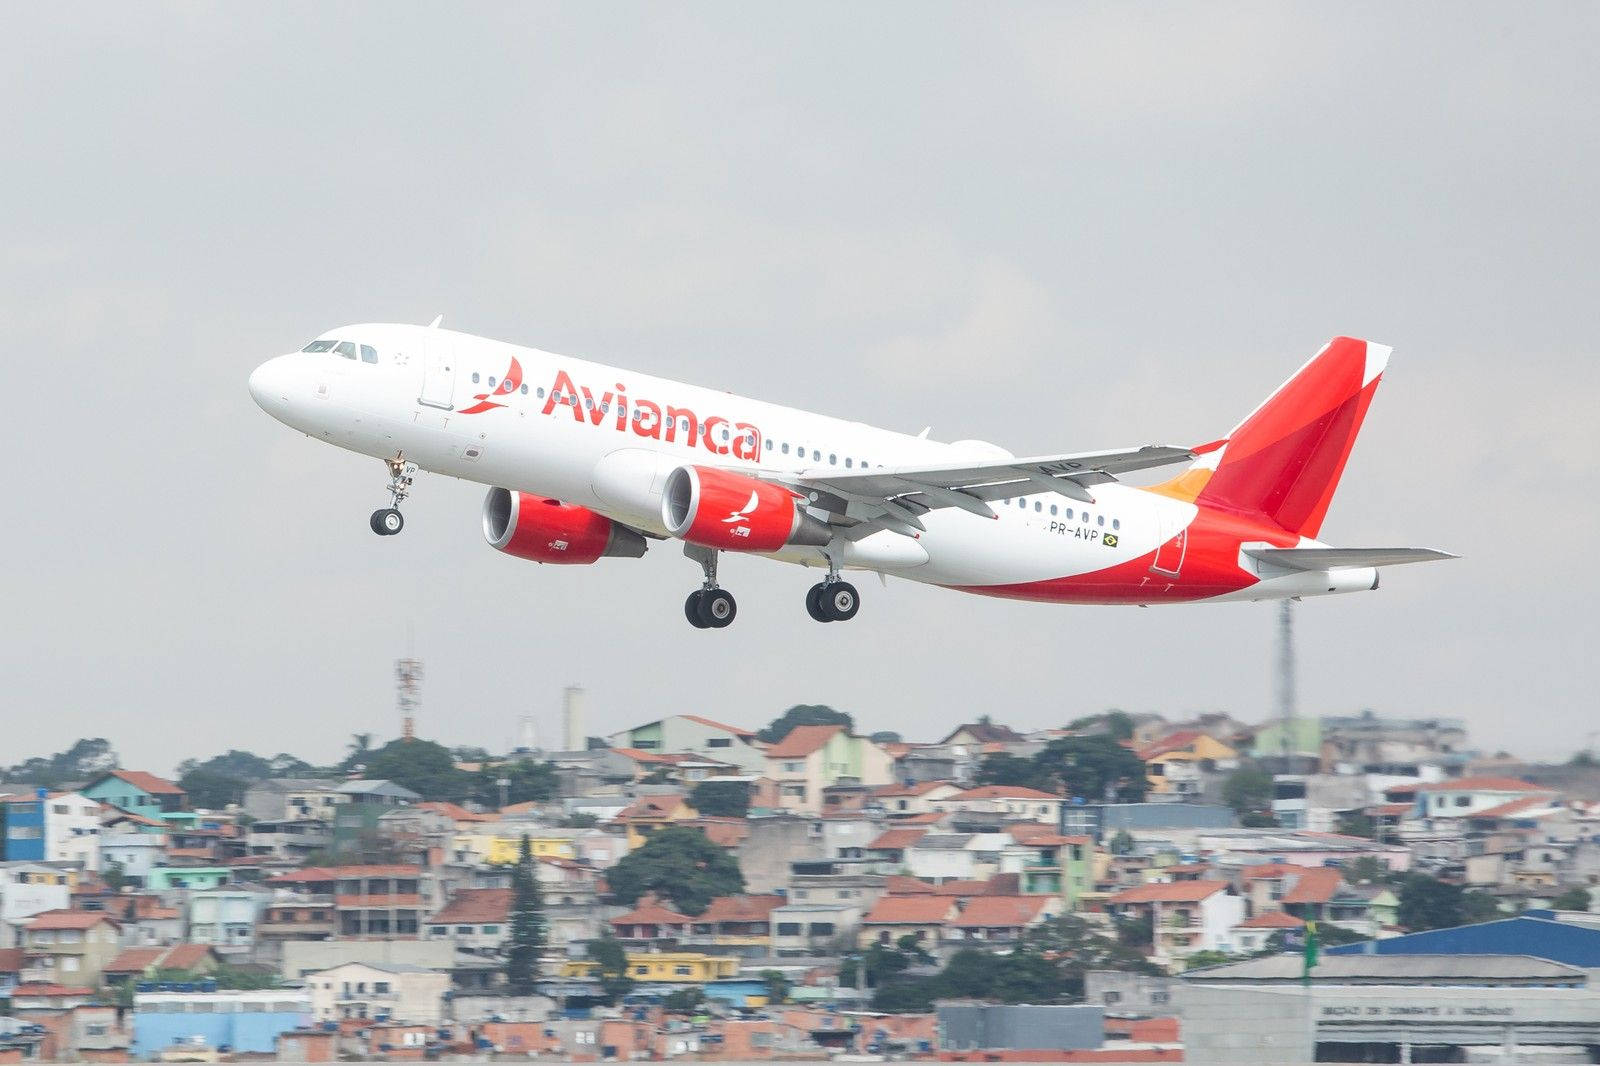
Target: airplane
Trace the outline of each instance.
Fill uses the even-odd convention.
[[[1377,589],[1380,567],[1457,557],[1431,548],[1337,548],[1316,539],[1392,349],[1350,336],[1334,338],[1222,439],[1195,446],[1157,445],[1021,458],[983,441],[941,442],[826,416],[442,328],[433,324],[363,324],[333,329],[296,352],[269,359],[249,376],[251,396],[270,416],[314,438],[384,461],[391,504],[370,516],[376,534],[396,535],[418,470],[490,485],[480,514],[484,538],[500,552],[544,564],[591,564],[608,557],[638,558],[652,542],[676,541],[703,572],[683,611],[695,628],[725,628],[736,618],[736,600],[717,580],[721,552],[745,553],[826,570],[805,596],[806,611],[818,623],[854,619],[861,597],[844,572],[868,571],[992,597],[1057,603],[1131,605],[1288,599]],[[1187,463],[1172,479],[1142,488],[1119,481],[1123,475]]]

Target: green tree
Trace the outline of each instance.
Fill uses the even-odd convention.
[[[702,816],[744,818],[748,813],[750,797],[749,784],[743,781],[713,779],[700,782],[690,793],[688,799],[690,806]]]
[[[485,766],[477,771],[469,774],[469,798],[484,807],[498,809],[501,801],[500,780],[507,780],[506,803],[545,802],[555,796],[558,784],[554,770],[550,763],[529,759],[518,759]]]
[[[601,820],[597,815],[581,811],[577,811],[567,815],[559,823],[561,828],[592,828],[597,826]]]
[[[507,981],[512,992],[518,995],[531,995],[537,990],[540,974],[539,969],[546,945],[546,924],[542,894],[529,837],[525,834],[521,839],[518,862],[512,876],[513,902],[510,918],[510,943],[506,965]]]
[[[113,860],[107,863],[101,872],[101,876],[107,886],[118,893],[127,882],[125,867],[121,862]]]
[[[1153,943],[1153,915],[1147,911],[1134,918],[1118,918],[1113,920],[1118,939],[1124,946],[1138,949],[1151,947]]]
[[[1147,786],[1145,765],[1134,752],[1107,734],[1083,736],[1071,736],[1051,741],[1035,757],[1035,762],[1057,782],[1063,793],[1097,803],[1107,800],[1124,803],[1143,801]]]
[[[368,754],[365,761],[364,778],[371,780],[388,780],[419,794],[424,800],[462,803],[472,797],[476,776],[456,768],[454,758],[449,749],[435,742],[419,739],[397,739]]]
[[[661,1002],[662,1009],[668,1013],[687,1014],[694,1013],[705,1000],[703,989],[699,985],[676,990],[664,996]]]
[[[933,1009],[933,1002],[937,994],[937,987],[932,979],[920,978],[887,982],[877,987],[871,1000],[873,1009],[890,1013],[927,1013]]]
[[[598,973],[602,993],[608,1005],[616,1005],[630,994],[634,986],[634,982],[628,971],[628,965],[625,950],[606,927],[602,938],[588,942],[588,955],[598,964]]]
[[[1374,839],[1376,834],[1376,824],[1373,818],[1364,814],[1353,812],[1341,816],[1337,822],[1336,831],[1343,835]]]
[[[1407,877],[1400,889],[1396,920],[1409,932],[1419,932],[1433,929],[1454,927],[1465,924],[1466,913],[1463,898],[1465,894],[1461,886],[1447,883],[1424,875],[1417,874]]]
[[[1486,891],[1463,891],[1462,898],[1462,924],[1475,924],[1495,920],[1504,916],[1495,897]]]
[[[374,750],[371,746],[376,734],[368,733],[355,733],[348,744],[346,757],[340,763],[337,768],[341,773],[351,773],[359,766],[364,766]]]
[[[1588,888],[1581,886],[1574,886],[1564,891],[1552,901],[1553,908],[1558,910],[1579,911],[1587,912],[1590,908],[1592,897]]]
[[[1262,768],[1255,766],[1243,766],[1230,775],[1223,784],[1222,795],[1224,802],[1240,815],[1250,812],[1270,811],[1274,797],[1274,787],[1272,775]]]
[[[1054,787],[1056,781],[1032,758],[1019,756],[1005,752],[997,752],[986,756],[979,765],[975,777],[976,783],[982,785],[999,785],[1047,790]]]
[[[771,745],[780,741],[798,725],[843,725],[847,731],[853,731],[853,717],[848,714],[824,705],[797,705],[790,708],[757,734],[757,738]]]
[[[1345,881],[1354,884],[1366,882],[1377,884],[1387,882],[1393,877],[1387,865],[1374,856],[1363,855],[1342,868],[1342,875]]]
[[[1103,733],[1119,741],[1132,740],[1135,728],[1135,724],[1131,716],[1119,709],[1112,709],[1100,714],[1081,717],[1070,722],[1066,728],[1074,732],[1095,733]]]
[[[30,758],[8,768],[0,775],[4,780],[54,788],[70,783],[83,782],[119,767],[119,760],[116,751],[105,738],[86,738],[75,741],[67,750],[52,755]]]
[[[1317,924],[1317,935],[1319,943],[1323,948],[1345,944],[1366,942],[1371,938],[1339,925],[1319,920]]]
[[[1188,971],[1226,963],[1232,961],[1233,957],[1226,952],[1213,950],[1199,950],[1191,953],[1183,959],[1183,968]],[[1319,922],[1319,931],[1321,927]]]
[[[1126,829],[1120,829],[1112,837],[1109,845],[1112,855],[1124,856],[1132,854],[1136,846],[1135,840]]]
[[[779,1005],[787,1002],[791,989],[791,984],[787,977],[779,971],[771,969],[761,970],[759,976],[765,988],[766,995],[769,1005]]]
[[[1240,826],[1247,828],[1274,828],[1279,827],[1280,823],[1276,816],[1269,812],[1263,811],[1248,811],[1240,816]]]
[[[714,898],[744,891],[744,880],[736,860],[727,850],[710,841],[700,829],[678,826],[670,826],[657,830],[640,849],[631,852],[608,870],[606,877],[613,896],[619,903],[631,905],[648,892],[667,900],[680,912],[691,916],[701,914]]]

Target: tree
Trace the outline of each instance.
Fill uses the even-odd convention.
[[[121,862],[110,860],[101,872],[101,876],[107,886],[114,892],[119,892],[127,882],[125,867]]]
[[[1462,924],[1475,924],[1495,920],[1503,916],[1498,900],[1490,893],[1482,891],[1465,891],[1462,895]]]
[[[1444,882],[1419,874],[1408,876],[1400,888],[1397,920],[1409,933],[1441,928],[1448,928],[1465,924],[1464,890],[1460,886]]]
[[[1275,815],[1265,811],[1248,811],[1240,816],[1240,826],[1247,828],[1275,828],[1280,826],[1280,822]]]
[[[501,802],[500,780],[508,781],[504,798],[507,804],[547,801],[555,796],[558,784],[553,767],[549,763],[528,759],[518,759],[485,766],[468,775],[468,797],[474,802],[488,808],[499,809]]]
[[[351,740],[347,745],[347,757],[338,765],[338,770],[343,773],[348,773],[365,764],[373,750],[372,743],[376,734],[368,733],[356,733],[351,735]]]
[[[183,774],[176,783],[187,793],[192,806],[198,809],[219,810],[229,805],[242,803],[244,793],[255,781],[202,767]]]
[[[1336,830],[1339,834],[1369,839],[1375,839],[1376,833],[1376,823],[1372,817],[1359,813],[1348,813],[1340,817],[1337,823]]]
[[[1078,915],[1064,915],[1025,933],[1025,942],[1030,950],[1055,960],[1063,976],[1066,995],[1082,998],[1085,974],[1092,970],[1110,970],[1155,975],[1163,972],[1148,960],[1138,948],[1123,943],[1118,939],[1102,935],[1092,928]]]
[[[1,776],[7,781],[28,783],[48,788],[56,788],[66,784],[86,781],[119,767],[118,755],[105,738],[86,738],[77,740],[65,751],[48,756],[29,758],[5,770]]]
[[[1109,845],[1112,855],[1124,856],[1132,854],[1136,845],[1135,840],[1126,829],[1120,829],[1112,837]]]
[[[670,901],[679,912],[693,916],[702,913],[714,897],[741,893],[744,889],[744,879],[736,861],[728,851],[709,840],[700,829],[670,825],[656,831],[642,847],[626,855],[607,871],[607,881],[613,896],[619,903],[631,905],[648,892]]]
[[[1375,856],[1363,855],[1342,868],[1342,875],[1345,881],[1353,884],[1368,883],[1384,883],[1390,880],[1392,875],[1387,865]]]
[[[794,727],[805,725],[841,725],[848,731],[853,731],[853,717],[847,713],[838,711],[824,705],[797,705],[790,708],[757,734],[757,738],[769,744],[779,743]]]
[[[506,965],[507,981],[512,992],[518,995],[532,995],[537,989],[540,975],[539,969],[546,945],[546,922],[543,906],[543,899],[529,837],[522,835],[518,862],[512,875],[513,901],[510,917],[510,944]]]
[[[1272,775],[1262,768],[1255,766],[1244,766],[1232,773],[1223,784],[1222,795],[1224,802],[1240,815],[1251,812],[1270,811],[1274,797],[1274,787]]]
[[[692,790],[688,798],[689,803],[701,816],[745,818],[749,808],[749,785],[743,781],[719,780],[714,778],[703,781]]]
[[[1553,908],[1558,910],[1579,911],[1589,911],[1592,900],[1591,892],[1586,888],[1579,885],[1568,889],[1556,897],[1552,903]]]
[[[397,739],[366,755],[364,777],[370,780],[388,780],[419,794],[424,800],[460,803],[470,798],[477,783],[473,774],[458,769],[450,750],[435,742],[418,739]]]
[[[1059,789],[1070,795],[1083,798],[1090,802],[1138,802],[1144,799],[1147,786],[1146,767],[1134,752],[1106,734],[1085,736],[1071,736],[1051,741],[1034,757],[1040,768],[1059,784]]]
[[[625,950],[606,927],[600,939],[589,941],[588,948],[589,957],[597,963],[602,993],[608,1004],[614,1006],[630,994],[634,986],[634,982],[628,971],[628,965]]]
[[[600,820],[597,815],[581,811],[577,811],[569,814],[560,821],[559,825],[563,828],[592,828],[597,826]]]
[[[1076,718],[1065,727],[1073,732],[1094,733],[1102,733],[1119,741],[1132,739],[1135,727],[1132,717],[1121,710],[1112,709],[1100,714]]]
[[[705,997],[703,990],[699,985],[687,988],[675,990],[664,997],[661,1002],[662,1009],[669,1013],[689,1014],[695,1012],[704,1001]]]
[[[477,763],[482,763],[490,761],[492,757],[486,749],[476,746],[457,746],[451,749],[451,753],[458,762]]]
[[[1149,910],[1135,917],[1114,919],[1114,924],[1119,942],[1127,947],[1139,949],[1151,947],[1153,943],[1153,915]]]
[[[1055,783],[1033,758],[1019,756],[1004,752],[998,752],[986,756],[980,764],[975,775],[976,783],[982,785],[999,785],[1039,789],[1043,791],[1053,787]]]
[[[869,737],[872,743],[882,746],[888,744],[898,744],[903,742],[903,735],[895,731],[884,730],[872,733]]]
[[[1188,970],[1200,969],[1211,966],[1219,965],[1232,961],[1233,957],[1226,952],[1213,950],[1200,950],[1191,953],[1183,959],[1183,969]],[[1319,923],[1319,931],[1321,927]]]
[[[770,969],[760,971],[759,976],[765,987],[766,996],[769,1005],[780,1005],[786,1002],[791,990],[791,984],[787,977],[779,971]]]

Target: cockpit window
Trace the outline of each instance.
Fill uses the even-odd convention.
[[[302,349],[303,352],[310,353],[318,353],[331,351],[335,347],[336,341],[332,340],[315,340]]]
[[[375,349],[370,345],[360,345],[360,350],[362,361],[371,364],[376,364],[378,361],[378,355]]]
[[[345,358],[353,360],[357,358],[357,352],[356,345],[352,342],[344,341],[338,343],[336,347],[337,354]]]

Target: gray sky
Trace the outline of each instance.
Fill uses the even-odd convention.
[[[553,740],[562,685],[587,685],[594,733],[676,710],[758,725],[794,702],[827,702],[919,740],[984,710],[1021,727],[1048,725],[1110,706],[1175,714],[1218,708],[1258,720],[1271,705],[1272,607],[1080,608],[993,601],[867,577],[857,621],[820,627],[802,609],[814,573],[745,558],[723,565],[741,615],[726,632],[691,630],[680,609],[699,572],[670,546],[588,568],[540,567],[495,554],[477,531],[481,486],[423,477],[401,538],[374,538],[366,515],[385,500],[380,464],[297,437],[253,406],[244,385],[253,366],[343,322],[445,318],[452,327],[948,439],[988,438],[1021,454],[1216,438],[1332,335],[1351,332],[1397,346],[1323,535],[1336,544],[1443,546],[1464,561],[1388,571],[1381,592],[1306,603],[1298,611],[1303,709],[1464,716],[1483,747],[1549,755],[1583,745],[1595,712],[1596,346],[1599,8],[1589,5],[736,5],[297,5],[15,7],[0,46],[0,322],[7,370],[3,681],[7,762],[98,734],[151,770],[231,747],[333,759],[352,731],[395,732],[391,671],[411,629],[427,670],[423,734],[503,747],[527,712]]]

